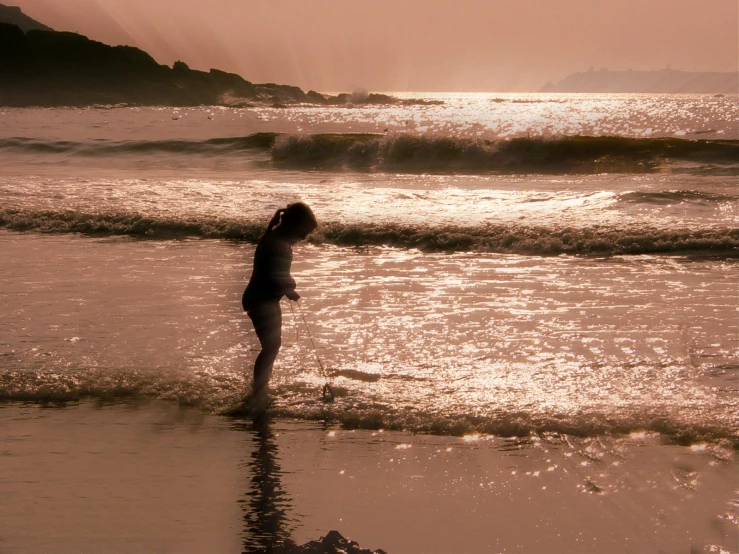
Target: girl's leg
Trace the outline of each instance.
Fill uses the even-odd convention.
[[[282,318],[279,302],[269,302],[247,312],[252,321],[261,346],[261,350],[256,359],[254,366],[254,375],[253,392],[254,396],[264,396],[267,392],[267,387],[272,371],[273,365],[281,346],[281,330]]]

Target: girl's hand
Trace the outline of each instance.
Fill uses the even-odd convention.
[[[295,290],[290,290],[285,293],[285,295],[289,300],[297,302],[299,300],[300,296]]]

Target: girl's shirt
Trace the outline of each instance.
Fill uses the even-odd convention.
[[[252,275],[242,298],[242,307],[247,311],[252,309],[263,303],[279,301],[282,296],[287,292],[295,290],[296,284],[290,273],[292,258],[292,248],[288,242],[273,233],[269,233],[260,240],[255,251]]]

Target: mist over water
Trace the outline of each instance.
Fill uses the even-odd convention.
[[[0,270],[8,292],[2,299],[0,398],[41,400],[140,395],[176,400],[218,412],[244,394],[257,340],[237,301],[249,275],[254,246],[275,208],[300,199],[312,206],[322,226],[295,254],[294,277],[323,358],[339,396],[333,406],[317,402],[321,385],[305,335],[293,328],[289,307],[284,303],[283,349],[274,372],[275,413],[310,419],[333,418],[349,426],[402,428],[444,434],[558,432],[586,435],[652,430],[679,441],[737,441],[739,192],[737,188],[739,104],[736,96],[602,95],[426,95],[438,105],[347,108],[332,107],[67,110],[5,110],[0,117],[0,241],[13,262]]]

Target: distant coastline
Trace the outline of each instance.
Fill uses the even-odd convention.
[[[577,72],[569,75],[556,84],[548,82],[538,92],[587,93],[682,93],[705,94],[739,94],[739,72],[692,72],[676,70],[669,68],[653,71],[609,71],[606,67],[599,70],[591,70],[584,72]]]
[[[110,46],[76,33],[56,31],[24,14],[20,8],[0,4],[0,107],[57,107],[182,106],[215,105],[238,107],[264,105],[280,108],[298,104],[345,106],[382,105],[443,104],[440,100],[401,99],[393,96],[359,91],[332,96],[311,90],[306,92],[296,86],[271,83],[255,84],[236,74],[214,69],[207,71],[194,70],[180,60],[171,67],[160,64],[145,51],[132,46]],[[552,93],[660,93],[739,94],[739,72],[689,72],[667,68],[654,71],[610,71],[606,68],[570,74],[556,84],[548,82],[537,92]]]

